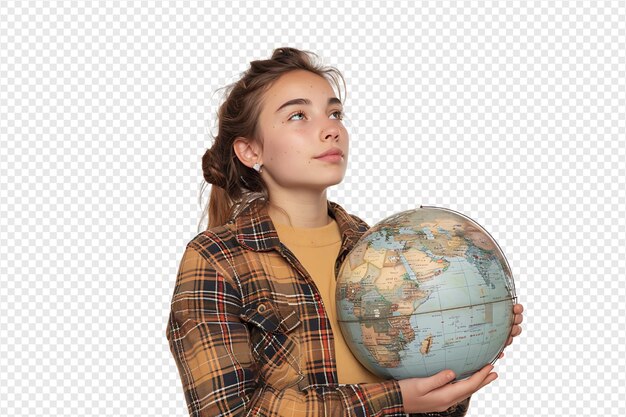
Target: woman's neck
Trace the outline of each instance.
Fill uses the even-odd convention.
[[[294,227],[307,228],[321,227],[329,224],[331,220],[328,211],[326,191],[318,195],[277,195],[273,194],[268,209],[269,215],[273,222],[283,224],[290,224]],[[286,210],[288,216],[285,215],[280,209]]]

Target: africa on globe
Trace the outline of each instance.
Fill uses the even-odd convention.
[[[429,377],[444,369],[454,370],[457,380],[467,378],[487,364],[494,363],[504,347],[513,326],[513,305],[517,302],[511,269],[500,247],[485,229],[468,217],[449,209],[422,206],[416,209],[400,212],[377,223],[362,236],[343,262],[337,279],[336,294],[337,316],[342,333],[353,354],[371,372],[385,378]]]

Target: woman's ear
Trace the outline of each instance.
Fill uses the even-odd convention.
[[[241,136],[236,138],[233,143],[233,149],[236,155],[243,165],[251,168],[256,162],[263,163],[259,160],[260,156],[260,152],[255,142],[251,140]]]

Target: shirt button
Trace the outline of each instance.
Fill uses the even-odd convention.
[[[266,305],[264,304],[259,304],[258,308],[257,306],[257,311],[259,314],[263,314],[267,309]]]

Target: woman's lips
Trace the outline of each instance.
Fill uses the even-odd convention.
[[[328,149],[314,158],[322,161],[335,163],[343,161],[343,151],[339,148],[334,146]]]
[[[329,162],[340,162],[343,160],[343,156],[340,154],[329,154],[324,156],[316,158],[315,159],[324,161]]]

